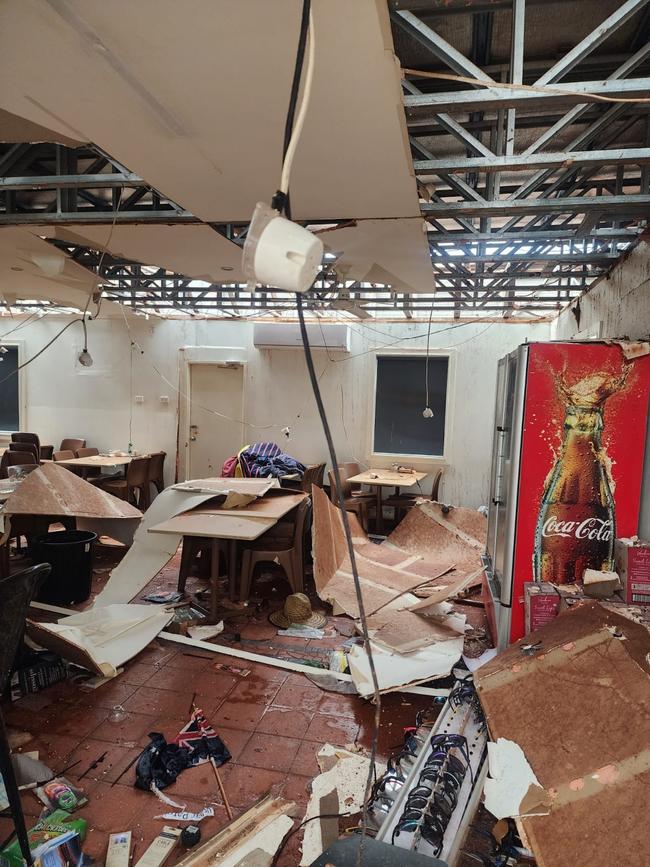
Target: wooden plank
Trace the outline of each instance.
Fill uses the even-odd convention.
[[[395,471],[382,469],[371,469],[348,478],[348,482],[359,483],[374,486],[405,487],[410,487],[415,485],[426,477],[426,473],[417,472],[411,473],[400,473]]]
[[[222,509],[212,501],[208,501],[202,505],[182,514],[186,515],[209,515],[222,516],[226,515],[274,518],[278,519],[284,516],[298,505],[308,496],[304,492],[274,497],[266,497],[250,503],[246,506],[234,509]]]
[[[182,514],[149,528],[148,532],[200,537],[229,539],[247,541],[251,541],[256,539],[278,522],[275,518],[232,515],[200,514],[189,513]]]

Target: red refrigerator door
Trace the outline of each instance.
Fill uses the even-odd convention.
[[[619,346],[593,342],[534,344],[530,346],[523,426],[515,544],[510,641],[516,641],[524,635],[524,583],[535,579],[568,584],[580,579],[585,568],[606,568],[615,537],[637,534],[650,388],[650,355],[628,361]]]

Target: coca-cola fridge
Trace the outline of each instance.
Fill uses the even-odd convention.
[[[488,620],[494,641],[500,649],[524,636],[524,583],[530,582],[579,583],[586,568],[613,569],[614,539],[639,534],[641,504],[650,502],[650,446],[648,442],[648,408],[650,388],[650,354],[643,354],[644,346],[607,342],[577,341],[525,344],[499,361],[489,503],[488,534],[485,558],[485,598]]]

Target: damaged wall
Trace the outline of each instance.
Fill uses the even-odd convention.
[[[614,267],[609,277],[600,281],[579,301],[579,323],[574,315],[575,303],[561,313],[551,326],[552,339],[565,339],[575,337],[577,333],[582,337],[597,336],[607,338],[627,337],[631,339],[647,339],[650,334],[650,243],[640,242],[622,262]]]
[[[58,445],[62,437],[80,435],[101,449],[127,449],[131,425],[133,446],[138,450],[163,449],[168,453],[166,472],[168,482],[173,478],[177,428],[178,350],[184,346],[240,347],[246,351],[245,420],[261,426],[276,425],[275,429],[249,428],[249,440],[274,439],[306,463],[324,459],[326,446],[314,404],[301,350],[260,350],[253,347],[253,323],[132,318],[132,335],[145,352],[132,348],[133,380],[129,334],[123,319],[101,319],[88,325],[89,348],[95,361],[93,368],[82,369],[75,360],[82,347],[82,330],[75,325],[23,372],[27,410],[22,428],[37,431],[45,441]],[[486,501],[497,359],[527,340],[547,340],[549,323],[510,324],[480,323],[432,323],[431,351],[450,349],[455,359],[455,380],[452,396],[452,451],[441,489],[441,496],[448,501],[476,507]],[[369,455],[374,381],[375,349],[425,349],[427,323],[392,324],[351,322],[351,354],[315,352],[316,367],[340,459],[366,462]],[[7,339],[23,340],[26,359],[42,348],[67,321],[67,317],[49,316],[30,322]],[[287,424],[291,429],[291,439],[286,442],[280,431]],[[420,467],[429,472],[436,467],[430,461]],[[161,395],[169,396],[169,404],[160,402]],[[136,394],[144,398],[144,403],[135,403]],[[2,332],[18,324],[15,319]]]

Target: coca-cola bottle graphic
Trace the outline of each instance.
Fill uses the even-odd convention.
[[[626,375],[595,374],[568,386],[562,377],[557,387],[565,400],[564,434],[561,449],[545,485],[536,528],[534,559],[534,579],[558,584],[580,582],[586,568],[607,570],[612,568],[615,533],[615,507],[611,487],[607,457],[602,446],[603,410],[606,399],[622,386]]]

